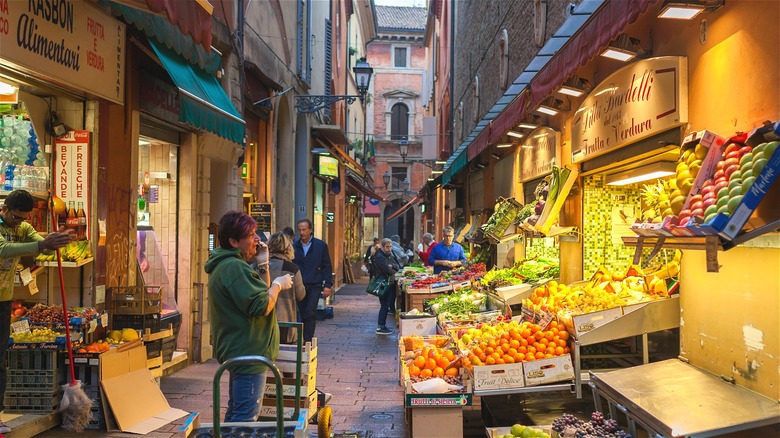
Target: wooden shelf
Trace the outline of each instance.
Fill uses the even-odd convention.
[[[89,258],[83,259],[76,261],[62,261],[62,268],[71,268],[80,267],[90,263],[94,260],[94,256]],[[59,265],[55,259],[54,261],[36,261],[36,266],[52,267],[56,267]]]

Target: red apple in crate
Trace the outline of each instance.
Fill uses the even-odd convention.
[[[722,165],[725,161],[720,161],[718,164],[718,169],[715,173],[713,177],[714,180],[716,181],[724,177],[725,177],[725,170],[724,170]]]
[[[690,210],[693,212],[691,214],[695,216],[695,211],[704,209],[703,208],[703,201],[699,200],[691,204]]]
[[[741,157],[741,149],[737,150],[733,150],[726,155],[725,158],[727,160],[733,158],[737,158],[737,159]]]
[[[739,170],[739,165],[737,164],[730,165],[732,166],[726,168],[725,173],[726,177],[730,179],[731,175],[735,172]]]
[[[693,209],[692,212],[691,216],[694,217],[703,217],[703,212],[705,211],[701,208],[696,208],[698,209]]]
[[[743,145],[739,143],[730,143],[726,148],[724,152],[724,156],[725,156],[732,151],[741,149],[744,145]]]
[[[705,198],[702,203],[702,207],[705,211],[709,206],[716,204],[717,200],[717,195],[713,194],[712,195]]]
[[[686,216],[688,217],[681,218],[679,223],[678,226],[683,227],[687,225],[691,218],[690,216]]]
[[[752,147],[750,146],[745,146],[739,150],[739,156],[740,158],[746,154],[752,152]]]

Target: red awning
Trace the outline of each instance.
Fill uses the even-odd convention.
[[[606,47],[615,36],[622,32],[627,25],[632,23],[653,4],[659,0],[610,0],[601,6],[588,20],[531,80],[529,89],[519,94],[472,142],[468,148],[468,157],[470,161],[490,145],[496,143],[512,127],[516,124],[580,68],[586,64]]]
[[[388,222],[394,219],[403,213],[410,208],[421,199],[417,196],[415,196],[398,210],[386,218],[386,222]]]
[[[211,51],[212,35],[212,20],[213,6],[206,0],[187,1],[173,0],[111,0],[130,7],[165,16],[171,23],[179,28],[184,35],[190,35],[196,44],[203,46],[207,53]]]

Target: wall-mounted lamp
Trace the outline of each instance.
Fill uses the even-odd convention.
[[[503,156],[499,154],[495,153],[493,153],[492,152],[491,157],[497,160],[499,160],[503,158]]]
[[[443,173],[443,171],[441,170],[432,170],[431,173],[433,175],[438,175]]]
[[[388,189],[390,184],[391,178],[392,176],[389,171],[385,171],[382,177],[383,181],[385,185],[385,189]]]
[[[519,132],[513,131],[511,131],[511,130],[507,132],[507,135],[510,136],[517,138],[523,138],[524,136],[525,135]]]
[[[272,111],[273,107],[273,103],[270,100],[279,97],[285,94],[295,87],[291,86],[281,92],[255,102],[253,102],[252,106],[258,106],[258,105],[262,108],[266,108]]]
[[[483,169],[487,166],[486,165],[480,162],[476,162],[478,163],[475,163],[475,168],[478,169]]]
[[[647,54],[641,49],[639,40],[624,33],[620,35],[610,43],[608,47],[601,53],[601,56],[625,62],[630,60],[639,55]]]
[[[364,57],[359,60],[353,68],[356,83],[359,95],[355,96],[351,95],[297,95],[295,107],[299,113],[313,113],[330,106],[339,101],[344,100],[349,104],[354,103],[355,99],[359,98],[362,104],[368,91],[373,70]]]
[[[438,160],[436,160],[435,163],[437,165],[442,165],[446,164],[446,161]]]
[[[409,146],[408,141],[403,141],[403,140],[399,142],[399,151],[402,158],[402,162],[405,162],[406,157],[408,156],[408,152]]]
[[[496,148],[508,148],[513,146],[515,144],[511,143],[498,143],[500,144],[496,144]]]
[[[567,111],[568,109],[563,105],[563,101],[550,96],[542,102],[536,110],[537,112],[553,116],[557,115],[561,111]]]
[[[330,154],[330,152],[325,148],[312,148],[311,153],[317,155],[324,155],[329,156]]]
[[[609,175],[606,176],[605,181],[607,185],[614,185],[618,186],[670,176],[676,174],[676,163],[672,162],[657,162],[648,165]]]
[[[575,97],[579,97],[583,95],[589,89],[589,85],[588,81],[584,79],[577,76],[574,76],[565,82],[557,91],[558,93],[566,95]]]
[[[686,1],[676,0],[665,0],[664,5],[659,14],[658,18],[689,20],[693,18],[702,12],[712,12],[724,5],[724,0],[690,0]]]

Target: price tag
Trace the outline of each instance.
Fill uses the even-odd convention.
[[[96,320],[94,319],[89,322],[88,334],[89,333],[91,333],[95,331],[98,326],[98,324]]]
[[[26,268],[19,272],[21,280],[23,286],[27,286],[33,279],[33,277],[29,268]]]
[[[27,319],[23,319],[16,322],[11,323],[11,333],[13,334],[26,333],[30,333],[30,328],[29,323]]]
[[[104,313],[100,315],[100,325],[104,327],[108,327],[108,320],[109,318],[107,313]]]
[[[542,329],[546,329],[552,320],[554,316],[551,312],[541,311],[536,312],[529,308],[523,307],[522,312],[522,320],[527,321],[539,325]]]
[[[36,295],[39,291],[37,284],[37,277],[33,277],[29,284],[28,283],[28,288],[30,295]]]

